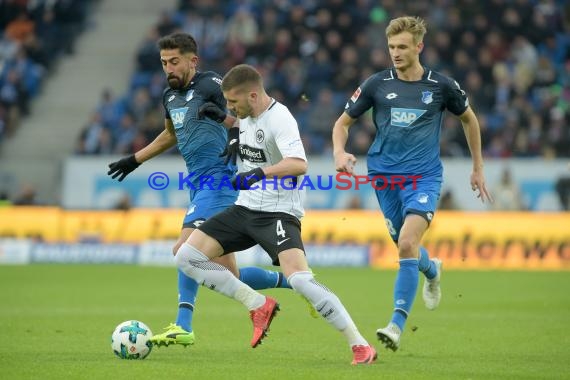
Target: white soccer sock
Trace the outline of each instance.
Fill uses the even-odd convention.
[[[246,306],[250,311],[258,308],[262,306],[266,302],[266,297],[252,289],[246,283],[241,283],[239,288],[236,291],[234,298]]]
[[[179,248],[175,257],[175,261],[180,270],[193,279],[199,284],[221,293],[242,303],[250,310],[256,309],[265,303],[265,297],[237,279],[228,269],[221,265],[211,261],[201,252],[189,244],[185,243]]]
[[[342,332],[345,336],[350,346],[359,345],[369,345],[359,332],[350,316],[338,297],[325,286],[316,281],[311,272],[296,272],[289,277],[288,281],[294,290],[306,297],[321,315],[338,330]]]

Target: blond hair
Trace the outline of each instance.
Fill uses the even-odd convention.
[[[391,20],[386,29],[386,37],[389,38],[396,35],[404,32],[408,32],[412,34],[415,45],[423,41],[423,38],[427,31],[426,27],[426,23],[423,19],[419,17],[407,16],[402,17],[396,18]]]

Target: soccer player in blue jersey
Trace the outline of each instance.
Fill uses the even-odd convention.
[[[163,105],[165,109],[165,129],[147,146],[133,154],[109,165],[109,175],[121,181],[142,163],[162,153],[176,145],[186,163],[192,186],[190,186],[190,205],[184,218],[180,236],[172,251],[174,255],[181,245],[200,224],[210,217],[232,205],[237,198],[238,193],[229,186],[219,186],[222,178],[231,178],[236,172],[236,159],[239,137],[239,128],[232,128],[236,118],[224,112],[226,103],[220,87],[221,77],[216,73],[209,71],[202,72],[197,69],[199,61],[197,44],[192,36],[182,33],[176,33],[162,38],[158,42],[163,69],[167,77],[169,87],[163,92]],[[193,344],[195,339],[192,327],[192,320],[198,284],[179,270],[178,275],[179,302],[176,323],[169,325],[164,333],[153,336],[151,340],[156,345],[180,344],[185,345]],[[262,289],[279,287],[290,288],[282,273],[254,267],[237,268],[234,254],[217,259],[219,263],[231,270],[239,279],[255,289]],[[206,178],[215,190],[207,188],[201,189],[201,183]],[[209,117],[203,117],[204,110]],[[208,106],[214,110],[207,111]]]
[[[414,187],[411,178],[402,187],[396,186],[392,189],[376,190],[376,195],[390,234],[399,249],[399,268],[395,283],[394,296],[394,310],[388,326],[377,330],[378,339],[388,348],[394,351],[398,349],[402,332],[414,301],[419,279],[419,271],[423,272],[426,278],[423,290],[423,297],[427,308],[433,310],[438,306],[441,298],[441,260],[435,258],[430,260],[428,253],[420,244],[423,236],[433,218],[440,192],[442,179],[442,166],[439,154],[440,129],[444,111],[448,110],[460,119],[470,149],[473,165],[470,181],[472,189],[483,202],[492,200],[485,183],[479,124],[465,93],[455,81],[420,64],[419,56],[423,48],[423,38],[426,32],[425,21],[418,17],[402,17],[391,20],[386,30],[389,52],[394,66],[369,77],[358,87],[346,104],[344,112],[335,123],[333,130],[334,160],[337,171],[352,173],[356,158],[345,151],[349,128],[359,116],[371,108],[376,135],[367,155],[368,176],[387,175],[419,176]]]

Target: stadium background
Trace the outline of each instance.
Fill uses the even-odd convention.
[[[175,187],[175,178],[186,168],[175,150],[145,164],[120,184],[106,177],[107,163],[135,151],[151,141],[163,128],[163,115],[159,98],[165,84],[155,43],[159,37],[179,29],[194,35],[199,43],[202,69],[223,72],[241,61],[255,65],[263,73],[270,94],[290,107],[297,118],[309,158],[311,175],[334,175],[329,131],[351,93],[366,76],[390,65],[383,33],[389,19],[408,13],[426,18],[429,27],[421,62],[454,78],[464,87],[481,124],[487,181],[496,201],[493,205],[481,205],[469,190],[470,159],[462,128],[456,119],[447,116],[442,127],[441,153],[444,160],[445,180],[439,210],[425,241],[432,253],[443,258],[447,269],[461,269],[468,277],[472,270],[566,270],[570,268],[570,7],[564,0],[439,0],[432,2],[400,1],[285,0],[273,1],[172,0],[157,2],[149,0],[13,0],[0,2],[0,264],[25,264],[18,267],[1,266],[2,270],[31,267],[26,264],[132,264],[150,266],[172,266],[170,248],[179,231],[188,195]],[[396,250],[391,243],[370,187],[364,186],[358,191],[309,191],[303,233],[310,262],[315,267],[396,268]],[[352,128],[348,150],[360,156],[357,172],[365,174],[365,153],[375,131],[368,115]],[[166,191],[150,190],[146,179],[154,171],[166,172],[174,182]],[[240,264],[268,264],[267,258],[256,251],[239,255]],[[569,311],[570,301],[566,295],[557,304]],[[10,276],[4,276],[3,288],[11,290]],[[1,319],[10,326],[12,313]]]

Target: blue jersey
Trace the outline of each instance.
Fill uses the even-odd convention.
[[[221,90],[221,79],[219,75],[213,72],[196,72],[187,88],[180,90],[166,89],[163,94],[163,105],[166,111],[165,117],[171,120],[174,126],[178,148],[187,166],[188,174],[192,174],[190,181],[196,189],[205,188],[208,192],[208,187],[199,183],[207,178],[213,178],[212,187],[217,190],[220,179],[225,176],[230,178],[235,172],[236,168],[231,165],[224,165],[224,158],[219,156],[225,148],[227,137],[227,131],[225,127],[207,118],[198,119],[198,110],[205,102],[213,102],[222,109],[226,109],[226,103]],[[191,200],[196,195],[196,191],[191,190]]]
[[[468,100],[465,93],[456,81],[437,72],[424,68],[424,73],[420,81],[404,81],[397,78],[396,70],[392,68],[377,73],[369,77],[354,93],[346,105],[345,112],[352,118],[357,118],[372,107],[373,121],[376,128],[376,136],[368,152],[367,162],[369,175],[385,174],[418,175],[428,178],[442,177],[442,167],[439,152],[440,135],[443,113],[446,109],[456,115],[462,115],[468,107]]]

